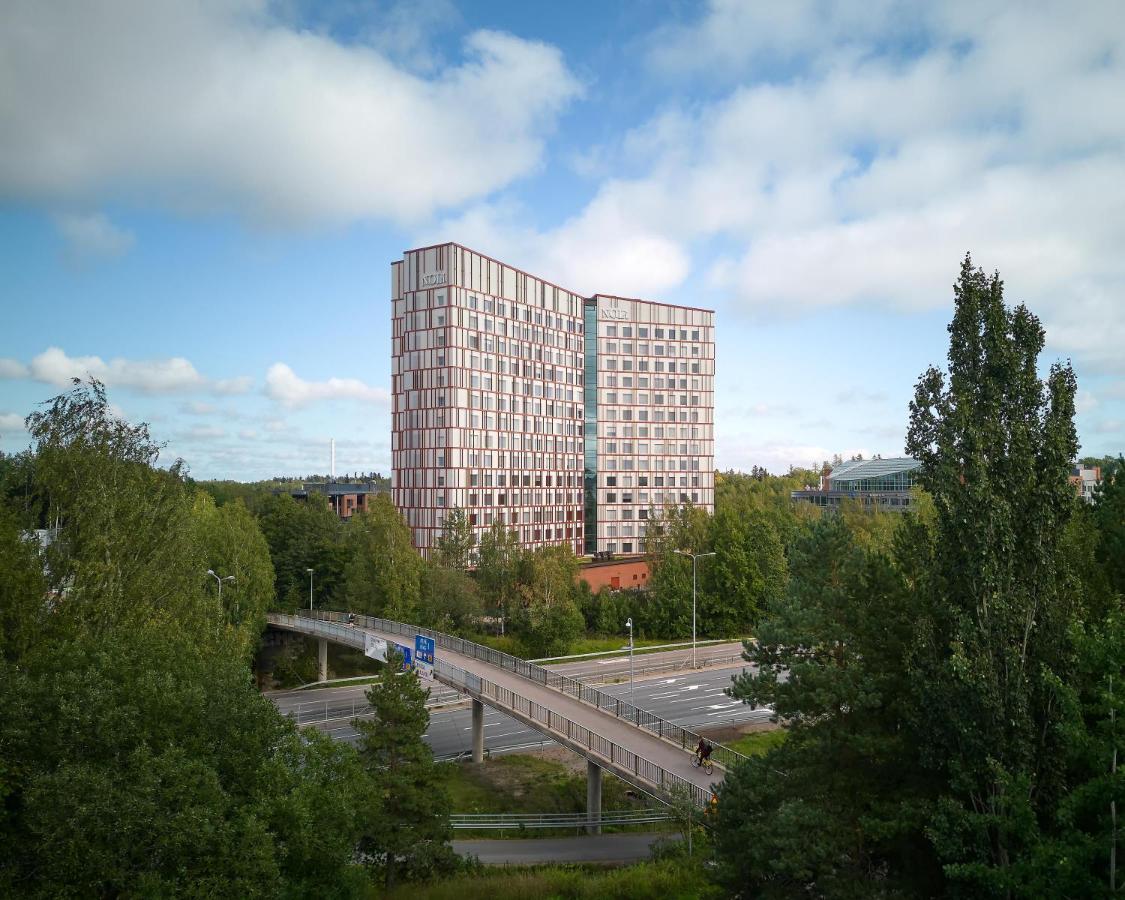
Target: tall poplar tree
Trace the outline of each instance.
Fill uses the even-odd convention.
[[[1078,447],[1074,422],[1076,379],[1070,364],[1054,363],[1044,384],[1037,367],[1045,336],[1038,319],[1023,306],[1007,307],[999,274],[987,275],[966,256],[955,291],[955,313],[949,328],[948,374],[932,367],[919,380],[911,406],[906,450],[921,462],[920,481],[933,498],[935,511],[933,562],[924,589],[927,614],[920,625],[909,663],[915,698],[912,723],[923,749],[921,765],[940,774],[945,783],[929,830],[951,884],[974,896],[1009,896],[1020,879],[1019,864],[1039,839],[1037,820],[1055,808],[1065,787],[1063,778],[1064,740],[1075,661],[1067,629],[1080,611],[1081,596],[1061,579],[1060,542],[1076,499],[1067,477]]]

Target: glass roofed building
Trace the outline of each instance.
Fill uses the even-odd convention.
[[[911,458],[893,458],[889,459],[854,460],[843,462],[821,477],[820,488],[807,487],[803,490],[790,492],[793,501],[808,502],[826,509],[835,510],[846,500],[858,500],[866,506],[876,506],[893,511],[903,511],[911,505],[911,493],[920,462]]]

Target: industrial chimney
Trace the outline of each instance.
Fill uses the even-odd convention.
[[[335,439],[331,437],[330,442],[331,454],[330,477],[334,482],[336,473],[336,462]]]

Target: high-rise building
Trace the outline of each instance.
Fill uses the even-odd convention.
[[[641,551],[650,511],[684,503],[714,509],[714,316],[713,311],[602,295],[584,297],[453,243],[408,251],[392,265],[392,435],[393,499],[410,527],[415,545],[424,553],[434,546],[449,510],[461,506],[478,535],[497,521],[514,530],[525,547],[565,543],[577,553]]]

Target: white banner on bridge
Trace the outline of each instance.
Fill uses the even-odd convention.
[[[365,643],[364,652],[365,656],[379,661],[386,662],[387,658],[387,642],[368,633],[365,636]]]

